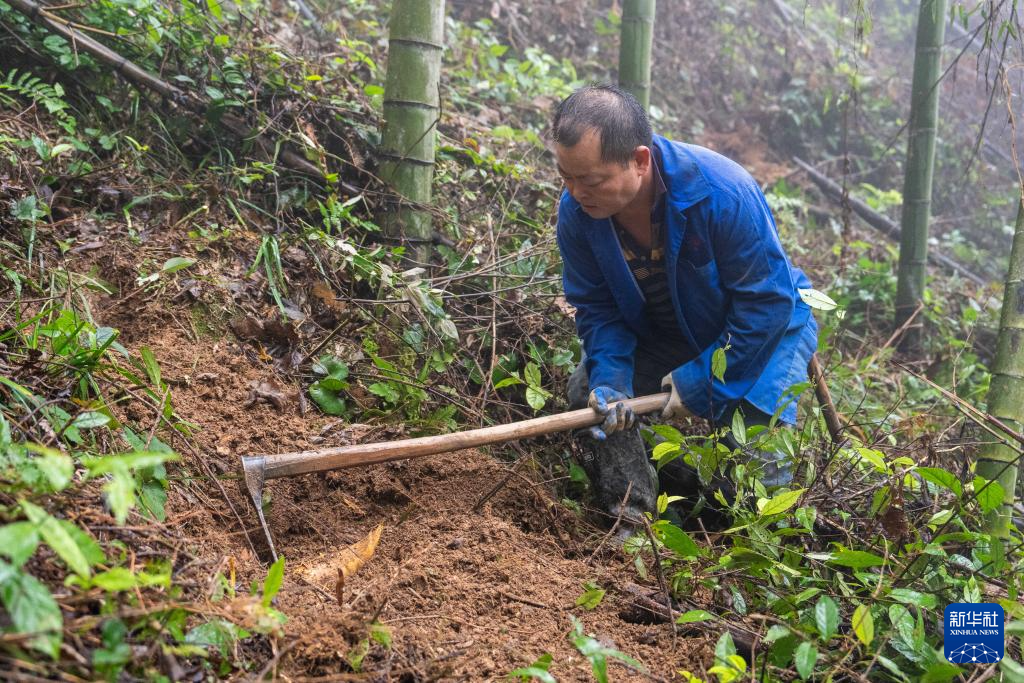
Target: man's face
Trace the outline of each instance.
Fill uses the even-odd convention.
[[[643,146],[637,147],[632,158],[625,165],[614,162],[606,162],[601,159],[599,133],[593,129],[585,132],[577,144],[571,147],[554,144],[554,150],[559,172],[570,194],[577,200],[588,215],[596,220],[616,215],[636,199],[640,191],[642,179],[649,169],[650,159],[650,148]]]

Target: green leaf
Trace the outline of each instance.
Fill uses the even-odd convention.
[[[223,19],[223,12],[220,4],[220,0],[206,0],[207,7],[212,15],[219,20]]]
[[[683,624],[694,623],[714,619],[715,615],[705,610],[696,609],[688,611],[678,617],[676,621],[677,624]]]
[[[33,555],[40,543],[40,539],[36,524],[29,521],[19,521],[0,527],[0,554],[9,557],[16,567],[20,567],[27,559]]]
[[[74,427],[81,429],[91,429],[106,426],[110,421],[109,416],[100,412],[92,411],[89,411],[78,414],[73,423]]]
[[[20,506],[31,522],[37,525],[38,531],[42,538],[66,564],[73,571],[83,577],[88,577],[92,574],[89,562],[75,540],[68,532],[67,528],[63,526],[52,516],[42,508],[26,500],[21,500]]]
[[[136,577],[131,571],[123,567],[117,567],[108,571],[96,574],[92,579],[91,584],[110,592],[117,592],[134,589],[138,584]]]
[[[173,257],[164,262],[161,268],[162,272],[170,274],[187,268],[195,264],[196,260],[191,258],[183,257]]]
[[[938,603],[936,596],[933,594],[926,594],[915,590],[900,588],[895,588],[889,591],[889,597],[899,602],[911,605],[916,605],[928,609],[934,609]]]
[[[1004,504],[1005,496],[1005,490],[999,482],[994,480],[990,481],[980,476],[975,476],[973,482],[973,486],[976,493],[977,500],[982,511],[987,514],[999,508]]]
[[[940,661],[931,665],[920,679],[920,683],[947,683],[953,680],[963,673],[964,669],[948,662]]]
[[[523,384],[525,383],[517,376],[513,375],[508,377],[507,377],[494,384],[494,389],[497,390],[509,386]]]
[[[838,304],[828,296],[817,290],[800,288],[798,291],[802,301],[812,308],[824,311],[828,311],[836,309]]]
[[[148,377],[150,381],[154,386],[158,387],[162,386],[162,381],[160,368],[151,349],[147,347],[141,347],[139,351]]]
[[[724,378],[727,368],[726,349],[719,347],[713,352],[712,359],[712,375],[720,381],[724,383]]]
[[[368,386],[368,391],[373,394],[382,398],[390,404],[397,404],[400,399],[400,394],[398,390],[394,388],[390,383],[378,382]]]
[[[797,648],[794,657],[794,662],[798,673],[803,680],[808,679],[812,674],[818,658],[818,649],[809,641],[803,641]]]
[[[1009,657],[1004,657],[1000,663],[1000,668],[1003,674],[1003,681],[1006,683],[1024,683],[1024,666]]]
[[[318,359],[313,368],[314,372],[340,380],[344,380],[348,378],[349,374],[349,368],[347,364],[336,357],[331,355],[325,355]]]
[[[543,683],[557,683],[555,677],[548,672],[553,659],[551,653],[545,653],[539,657],[533,663],[526,667],[516,669],[509,673],[509,677],[517,677],[521,680],[531,680],[535,679]]]
[[[668,548],[681,557],[686,558],[697,557],[701,554],[698,546],[686,532],[665,520],[661,520],[652,525],[655,536]]]
[[[588,582],[584,584],[585,591],[575,600],[575,606],[580,606],[587,610],[593,610],[600,604],[606,594],[606,590],[601,588],[596,584],[592,582]]]
[[[653,460],[660,463],[662,459],[667,458],[680,452],[682,447],[679,444],[666,441],[657,444],[654,448],[651,456]]]
[[[363,89],[365,94],[372,97],[372,96],[383,95],[385,91],[383,87],[379,85],[373,84],[366,84]]]
[[[47,480],[51,488],[55,491],[62,491],[70,484],[74,473],[74,465],[70,456],[52,449],[45,449],[41,452],[34,448],[39,454],[32,462]]]
[[[281,556],[269,569],[263,587],[262,603],[264,608],[270,607],[272,601],[278,592],[282,584],[284,572],[285,557]]]
[[[822,596],[818,601],[815,607],[815,618],[818,631],[823,641],[828,642],[837,631],[839,622],[839,610],[834,600],[828,596]]]
[[[249,632],[224,619],[215,619],[191,629],[185,637],[185,643],[189,644],[215,647],[223,656],[227,656],[237,640],[250,636]]]
[[[310,386],[309,391],[310,396],[323,412],[329,415],[339,416],[344,415],[345,409],[345,404],[344,400],[340,398],[336,392],[327,389],[323,387],[317,382]]]
[[[537,364],[533,362],[528,362],[524,370],[524,377],[527,384],[533,387],[541,387],[542,383],[540,370]]]
[[[948,489],[958,496],[962,495],[962,486],[957,476],[950,472],[941,468],[923,467],[918,467],[914,471],[924,479],[938,486]]]
[[[118,524],[124,524],[128,514],[135,502],[135,480],[126,469],[117,469],[111,472],[111,478],[103,488],[106,495],[107,502],[111,509]]]
[[[70,521],[62,519],[56,519],[57,523],[61,526],[74,541],[85,558],[90,567],[106,562],[107,558],[104,552],[99,544],[87,531]]]
[[[545,404],[547,399],[546,392],[539,391],[538,389],[533,386],[527,386],[525,393],[526,400],[529,406],[535,410],[540,410]]]
[[[771,515],[784,513],[794,506],[807,489],[803,488],[801,489],[791,490],[780,493],[765,502],[763,506],[759,505],[760,509],[760,516],[765,517]]]
[[[857,637],[865,646],[869,646],[874,638],[874,628],[873,619],[869,606],[861,604],[857,607],[854,612],[851,623],[853,630]]]
[[[392,645],[392,634],[390,628],[385,624],[375,621],[370,625],[370,638],[385,648],[390,648]]]
[[[146,481],[137,489],[139,507],[146,514],[160,522],[166,521],[166,507],[167,493],[162,483],[158,481]]]
[[[734,411],[731,424],[731,433],[733,437],[740,446],[746,445],[747,441],[747,436],[745,422],[741,411],[737,409]]]
[[[57,658],[62,637],[63,621],[61,610],[47,587],[31,575],[0,560],[0,596],[16,633],[37,634],[27,641],[31,647],[47,654],[53,659]]]
[[[884,460],[883,454],[881,452],[874,449],[860,447],[856,449],[859,456],[873,465],[878,472],[885,473],[889,470]]]
[[[857,569],[885,565],[885,558],[869,552],[857,550],[843,550],[833,555],[828,561],[830,563]]]

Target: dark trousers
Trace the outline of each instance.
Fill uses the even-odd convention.
[[[597,441],[587,436],[581,436],[583,454],[581,464],[589,477],[597,506],[614,519],[639,520],[644,512],[655,512],[658,491],[683,496],[692,501],[700,495],[701,487],[696,471],[679,458],[665,465],[660,472],[656,472],[638,425],[630,429],[611,434],[605,441]],[[633,382],[634,394],[640,396],[661,392],[661,378],[690,359],[677,352],[649,345],[638,347],[635,353]],[[568,381],[567,396],[572,410],[587,407],[590,389],[585,363],[581,362]],[[770,416],[744,401],[740,406],[746,426],[769,425]],[[774,483],[788,483],[788,468],[777,464],[778,457],[764,457],[768,454],[757,454],[766,460],[766,468]],[[730,502],[735,495],[732,485],[723,477],[713,482],[712,490],[719,489]],[[730,433],[723,441],[732,449],[740,448]],[[729,409],[727,423],[731,423],[733,411]],[[708,496],[709,502],[714,508],[713,496]]]

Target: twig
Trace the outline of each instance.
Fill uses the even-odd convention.
[[[672,611],[671,597],[661,564],[659,549],[650,524],[645,513],[640,516],[649,542],[650,542],[654,559],[654,569],[662,592],[664,596],[666,610],[670,615]],[[673,639],[673,644],[678,634],[678,630],[675,620],[671,618],[670,622],[672,627]]]

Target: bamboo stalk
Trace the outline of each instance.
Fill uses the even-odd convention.
[[[380,151],[381,158],[380,177],[393,189],[395,196],[387,203],[382,223],[387,235],[411,242],[415,262],[427,261],[424,245],[431,235],[431,214],[428,209],[432,195],[436,130],[440,109],[440,69],[443,46],[444,0],[395,0],[392,7],[389,30],[388,62],[383,113],[384,121]]]
[[[1024,200],[1019,205],[1009,266],[1006,277],[999,332],[988,397],[988,412],[1014,431],[1021,432],[1024,425]],[[978,455],[977,474],[987,479],[997,481],[1004,490],[1004,505],[986,516],[986,530],[996,535],[1006,537],[1010,526],[1019,466],[1019,456],[1016,450],[994,439],[983,445]]]
[[[636,97],[646,111],[649,107],[651,61],[653,30],[656,0],[624,0],[620,33],[621,38],[619,56],[619,85]]]
[[[916,38],[910,118],[901,221],[900,251],[894,327],[900,327],[910,316],[923,298],[925,283],[936,135],[939,103],[939,82],[941,75],[941,56],[946,20],[946,0],[921,0]],[[905,351],[920,348],[922,326],[910,325],[899,344]]]
[[[361,444],[316,450],[258,456],[247,456],[242,459],[257,462],[262,459],[264,466],[264,479],[270,479],[414,458],[577,429],[598,424],[605,418],[590,408],[578,410],[512,423],[461,432],[395,441]],[[625,400],[637,415],[660,411],[669,398],[668,392]]]

